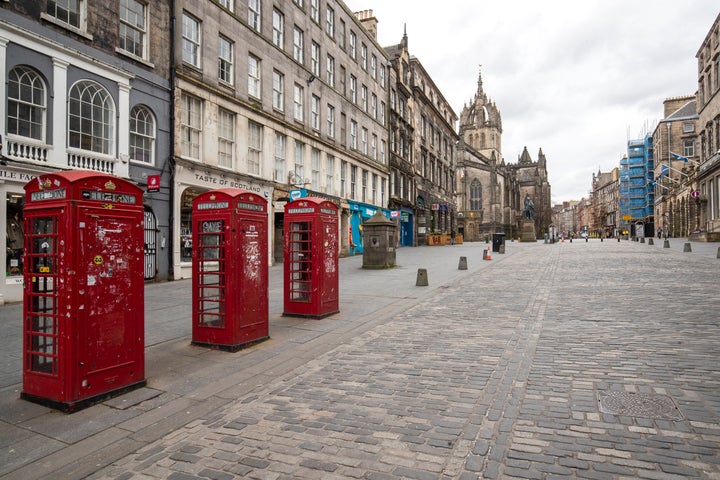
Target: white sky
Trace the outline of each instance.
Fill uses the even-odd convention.
[[[590,192],[593,173],[611,171],[626,151],[627,140],[639,138],[652,131],[663,115],[663,101],[669,97],[694,95],[697,90],[697,52],[720,11],[719,0],[345,0],[351,11],[371,9],[378,20],[378,41],[383,46],[399,44],[406,24],[410,54],[418,58],[459,117],[464,104],[472,100],[477,89],[478,72],[481,64],[484,90],[500,111],[503,123],[502,152],[506,162],[516,162],[526,145],[534,162],[541,147],[546,156],[553,204],[568,200],[578,200]]]

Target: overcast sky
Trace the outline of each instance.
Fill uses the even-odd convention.
[[[378,40],[383,47],[399,43],[406,24],[410,54],[419,59],[458,116],[464,105],[472,100],[477,89],[478,72],[481,67],[484,90],[500,111],[503,123],[502,152],[506,162],[516,162],[526,145],[534,162],[541,147],[547,159],[553,204],[580,199],[591,191],[592,173],[611,171],[626,151],[627,140],[639,138],[652,131],[663,115],[662,101],[669,97],[693,95],[697,92],[697,53],[720,11],[718,0],[406,0],[346,0],[352,11],[371,9],[378,20]]]

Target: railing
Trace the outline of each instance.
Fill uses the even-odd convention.
[[[79,149],[67,149],[66,162],[54,162],[53,146],[30,138],[12,135],[7,135],[3,150],[4,156],[11,160],[22,162],[33,162],[56,167],[98,171],[110,174],[116,174],[117,159],[115,157]]]
[[[10,159],[20,161],[30,161],[43,163],[47,163],[50,156],[51,146],[39,141],[25,137],[18,137],[11,135],[7,135],[6,140],[4,155]]]
[[[99,154],[94,152],[83,150],[68,148],[67,153],[67,161],[68,167],[75,169],[99,171],[105,173],[114,174],[116,160],[113,156]]]

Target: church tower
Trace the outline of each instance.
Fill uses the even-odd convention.
[[[501,142],[502,130],[502,123],[500,113],[494,102],[490,101],[483,89],[482,75],[479,71],[478,78],[478,87],[474,98],[469,105],[465,103],[460,117],[459,132],[462,141],[466,144],[489,158],[502,158],[502,146]]]

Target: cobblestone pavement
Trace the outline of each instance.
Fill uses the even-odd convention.
[[[263,372],[266,381],[247,388],[217,390],[194,383],[189,394],[207,409],[158,438],[127,437],[138,447],[120,445],[125,453],[88,475],[93,480],[164,479],[366,479],[587,478],[610,479],[720,478],[720,294],[720,262],[711,243],[689,253],[627,241],[576,241],[553,245],[508,243],[505,255],[493,254],[492,262],[477,261],[476,246],[428,248],[432,255],[450,252],[445,263],[456,262],[458,252],[473,254],[469,263],[480,266],[452,274],[425,295],[397,284],[397,271],[368,273],[374,286],[404,299],[393,308],[377,309],[364,329],[347,329],[326,349],[304,361],[293,362],[292,344],[274,370]],[[331,325],[333,319],[301,324],[309,329]],[[139,405],[147,411],[153,410],[153,399]],[[273,345],[258,344],[255,353]],[[121,423],[112,429],[134,429]]]

